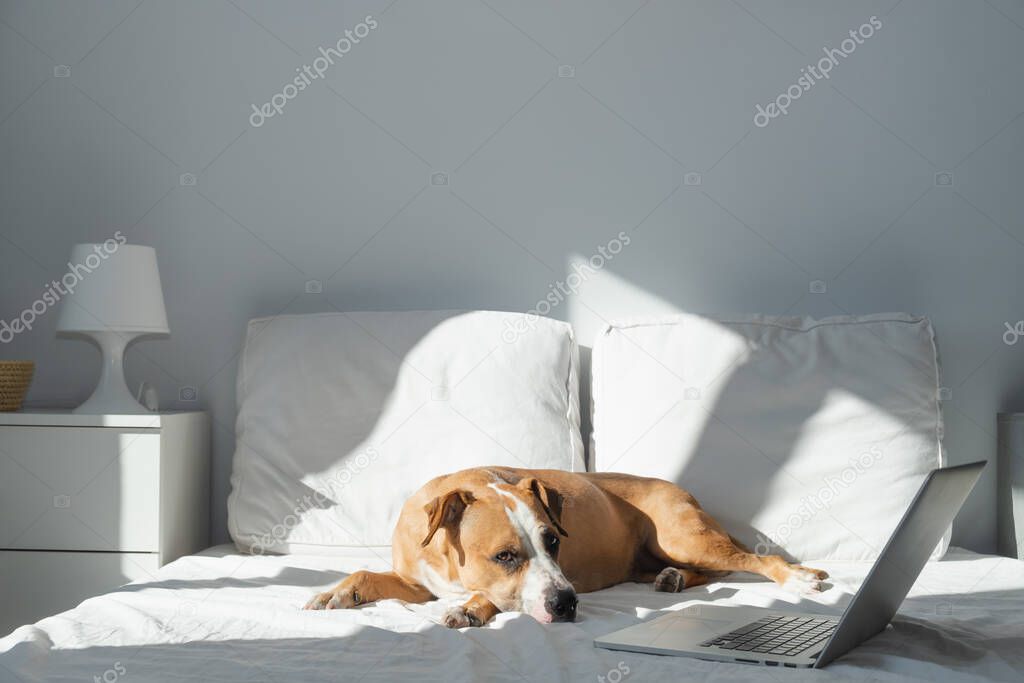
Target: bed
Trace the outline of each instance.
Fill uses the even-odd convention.
[[[973,554],[941,542],[891,627],[822,671],[788,670],[597,650],[592,639],[669,611],[726,603],[838,614],[859,585],[928,471],[946,463],[937,390],[940,385],[932,324],[919,316],[888,314],[818,320],[757,316],[720,320],[683,315],[611,323],[595,341],[592,362],[592,448],[585,455],[581,430],[579,350],[569,324],[528,315],[487,312],[359,313],[271,317],[251,321],[238,375],[238,417],[227,521],[233,544],[175,560],[151,578],[85,601],[77,608],[18,629],[0,642],[0,681],[288,681],[361,680],[528,681],[717,680],[962,681],[1024,681],[1024,561]],[[307,599],[357,569],[389,571],[391,534],[403,502],[432,476],[478,465],[624,472],[674,481],[690,491],[735,537],[758,553],[786,553],[832,573],[828,590],[802,598],[753,576],[735,575],[676,594],[655,593],[650,585],[626,584],[582,596],[577,622],[543,625],[520,613],[502,613],[484,627],[452,630],[439,624],[446,602],[417,605],[388,600],[353,610],[302,611]]]
[[[594,649],[592,638],[655,617],[667,610],[697,610],[706,604],[742,604],[833,613],[841,609],[866,574],[869,562],[826,562],[833,586],[813,599],[800,599],[759,578],[737,575],[674,595],[655,593],[649,585],[627,584],[581,596],[581,609],[576,623],[543,625],[523,614],[502,614],[485,628],[450,630],[438,624],[444,602],[410,605],[391,600],[357,609],[313,612],[299,610],[312,591],[326,587],[358,568],[386,569],[391,556],[387,548],[356,551],[337,557],[299,555],[259,556],[238,553],[232,546],[218,546],[167,565],[151,580],[130,584],[117,591],[85,601],[79,607],[19,629],[0,641],[0,679],[25,682],[98,680],[155,681],[428,681],[683,681],[807,680],[866,681],[1021,681],[1024,672],[1024,562],[951,549],[942,561],[929,563],[891,627],[822,671],[777,670]]]

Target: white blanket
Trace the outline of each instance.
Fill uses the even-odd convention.
[[[405,605],[393,599],[354,610],[300,611],[313,590],[322,590],[357,568],[387,569],[391,555],[388,549],[363,550],[344,557],[247,556],[223,545],[167,565],[156,577],[86,601],[77,608],[21,628],[0,641],[0,681],[246,681],[463,681],[486,680],[513,681],[755,681],[768,677],[781,681],[1021,681],[1024,677],[1024,562],[952,550],[943,561],[928,564],[892,627],[822,671],[788,670],[608,651],[594,648],[592,638],[657,616],[659,612],[707,604],[738,604],[838,613],[868,571],[867,563],[821,563],[832,575],[831,588],[812,600],[798,598],[758,578],[738,575],[679,594],[654,593],[650,585],[627,584],[583,596],[576,623],[543,625],[519,613],[500,614],[488,627],[453,631],[437,624],[444,604]]]

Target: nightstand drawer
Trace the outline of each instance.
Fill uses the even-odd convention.
[[[68,427],[0,426],[0,482],[4,483],[0,503],[0,549],[28,549],[155,552],[159,550],[160,464],[160,431],[156,430],[84,427]]]
[[[4,601],[0,609],[0,638],[17,627],[72,608],[87,598],[112,590],[126,583],[153,578],[159,568],[158,555],[148,553],[90,553],[68,552],[0,551],[0,580],[3,584]]]

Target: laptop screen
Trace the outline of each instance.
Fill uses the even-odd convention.
[[[883,630],[893,618],[931,554],[972,489],[986,463],[977,462],[969,464],[933,470],[927,477],[860,588],[847,607],[835,632],[816,661],[815,668],[822,667]]]

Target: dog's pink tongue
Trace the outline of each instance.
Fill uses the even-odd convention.
[[[541,604],[533,608],[529,613],[534,619],[543,624],[548,624],[553,622],[553,615],[547,612]]]

